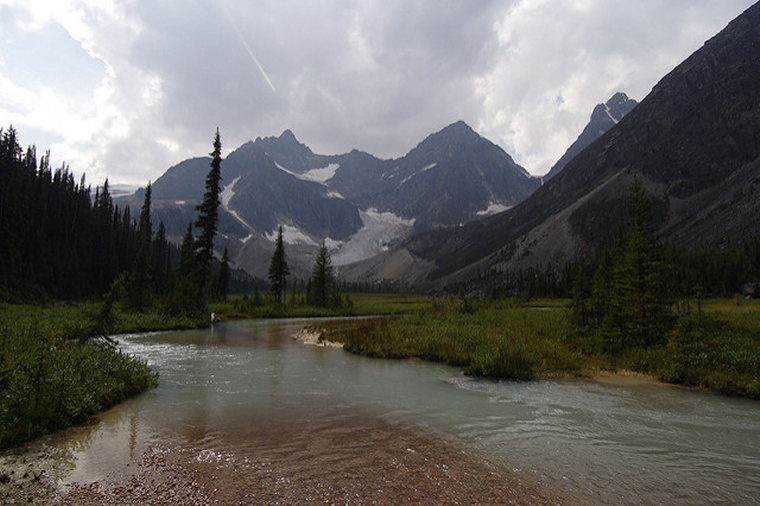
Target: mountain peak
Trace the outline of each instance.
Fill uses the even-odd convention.
[[[464,120],[459,120],[449,125],[437,133],[443,133],[445,132],[460,135],[469,135],[473,134],[477,136],[477,134]]]
[[[617,105],[622,104],[631,100],[626,93],[622,92],[617,92],[604,104],[611,108]]]
[[[441,130],[430,135],[417,146],[430,145],[437,145],[446,144],[453,145],[470,144],[482,140],[481,136],[476,133],[468,124],[461,120],[447,126]]]
[[[589,122],[576,140],[543,178],[547,181],[563,169],[565,165],[602,135],[617,124],[621,120],[639,103],[635,100],[631,99],[624,92],[617,92],[604,103],[597,104],[593,110]]]
[[[285,129],[279,137],[279,140],[283,141],[299,143],[299,142],[292,131],[289,129]]]

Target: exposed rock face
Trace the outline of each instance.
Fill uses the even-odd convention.
[[[437,264],[430,277],[438,285],[476,279],[490,271],[562,262],[611,242],[622,224],[625,213],[624,204],[631,181],[636,176],[654,202],[663,226],[660,231],[664,239],[684,240],[691,244],[713,244],[760,230],[760,141],[760,4],[755,4],[665,77],[653,89],[650,94],[623,119],[569,162],[565,168],[515,209],[453,230],[428,232],[411,238],[401,246],[417,257]]]
[[[544,177],[544,181],[548,181],[558,173],[577,155],[602,135],[613,127],[639,103],[631,99],[624,93],[618,92],[611,97],[606,103],[599,104],[594,108],[590,120],[578,138],[568,149]]]
[[[538,187],[540,180],[532,177],[499,147],[481,137],[461,120],[430,136],[403,157],[393,160],[381,160],[369,154],[354,150],[346,154],[328,156],[315,154],[288,130],[277,137],[258,138],[236,149],[222,163],[223,186],[217,249],[229,248],[233,265],[263,277],[273,248],[272,240],[279,225],[284,226],[292,273],[299,277],[306,276],[319,243],[324,239],[341,257],[360,260],[385,249],[393,241],[401,239],[414,228],[420,230],[463,223],[481,216],[501,211],[519,203]],[[187,160],[171,168],[153,184],[154,221],[164,220],[169,238],[179,243],[188,225],[196,216],[195,206],[201,201],[210,159],[206,157]],[[350,241],[357,233],[372,225],[371,235],[381,244],[365,244],[365,240]],[[142,189],[124,202],[139,209],[144,194]],[[340,255],[343,243],[351,250]],[[361,216],[377,218],[369,224]]]

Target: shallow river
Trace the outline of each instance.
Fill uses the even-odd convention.
[[[388,422],[416,426],[480,453],[490,460],[547,485],[575,501],[601,503],[760,504],[760,402],[728,398],[640,381],[589,382],[577,381],[498,382],[464,377],[456,368],[421,362],[368,359],[338,350],[305,346],[291,337],[306,324],[302,321],[246,321],[219,324],[213,329],[120,336],[123,350],[142,358],[160,373],[160,386],[107,412],[99,423],[80,431],[65,445],[77,456],[67,481],[95,481],[120,470],[129,459],[155,441],[178,434],[207,445],[209,458],[221,458],[245,445],[246,436],[294,419],[326,423],[376,417]],[[221,442],[230,434],[238,434],[234,448],[220,449]]]

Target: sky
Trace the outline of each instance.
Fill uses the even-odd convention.
[[[317,154],[340,154],[356,148],[383,158],[401,157],[428,135],[462,119],[483,136],[502,147],[531,174],[545,174],[587,124],[593,107],[620,90],[640,101],[660,79],[752,4],[754,0],[157,0],[0,0],[0,127],[15,126],[23,145],[36,144],[39,154],[50,148],[55,167],[65,161],[76,175],[86,174],[89,182],[143,185],[184,159],[210,153],[215,128],[219,127],[225,155],[248,140],[278,134],[288,128]]]

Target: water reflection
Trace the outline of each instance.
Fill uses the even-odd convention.
[[[361,420],[380,419],[393,423],[410,423],[437,431],[489,454],[510,468],[524,469],[542,482],[560,487],[586,502],[629,503],[715,502],[754,503],[760,495],[760,405],[755,402],[697,393],[650,383],[603,384],[573,381],[499,382],[465,378],[457,369],[422,362],[375,360],[330,349],[303,346],[291,339],[306,322],[227,322],[208,329],[121,337],[125,351],[141,356],[160,372],[160,387],[107,412],[97,425],[76,429],[63,444],[77,457],[69,480],[88,481],[121,471],[151,443],[181,436],[189,443],[208,448],[254,449],[266,444],[288,447],[275,433],[289,425],[292,434],[312,434],[312,428],[357,424],[357,430],[372,425]]]

